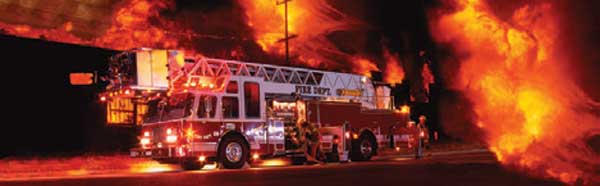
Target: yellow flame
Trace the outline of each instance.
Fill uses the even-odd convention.
[[[386,64],[384,76],[384,81],[388,83],[401,83],[404,78],[405,74],[404,75],[404,70],[401,65],[402,65],[402,63],[399,58],[397,54],[392,54],[388,49],[384,49],[384,57],[386,61]]]

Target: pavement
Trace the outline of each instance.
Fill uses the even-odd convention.
[[[371,161],[364,162],[332,163],[321,165],[307,165],[291,166],[275,162],[270,165],[268,161],[240,170],[233,170],[215,169],[210,167],[197,171],[168,170],[149,173],[127,173],[87,175],[76,176],[32,177],[0,179],[0,186],[40,186],[44,185],[77,186],[97,186],[142,185],[146,186],[179,185],[217,185],[221,186],[236,185],[284,185],[288,186],[327,185],[482,185],[496,185],[500,186],[513,185],[533,185],[560,186],[565,185],[557,181],[535,178],[503,168],[496,160],[495,155],[484,149],[464,150],[426,153],[424,158],[416,160],[410,155],[389,155],[377,156]]]

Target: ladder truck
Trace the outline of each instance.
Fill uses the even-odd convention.
[[[184,170],[201,169],[206,163],[217,163],[221,168],[238,169],[249,163],[275,157],[289,157],[295,160],[302,159],[303,151],[292,139],[297,132],[299,120],[314,123],[320,133],[320,152],[327,154],[325,161],[366,161],[384,149],[399,149],[403,141],[400,129],[408,122],[410,109],[406,106],[396,108],[388,86],[374,82],[368,77],[356,74],[217,59],[203,57],[185,58],[182,51],[141,48],[117,54],[111,58],[107,78],[109,82],[105,92],[100,94],[100,99],[108,104],[107,122],[132,122],[140,126],[139,137],[139,146],[130,150],[130,156],[151,158],[160,162],[180,164]],[[119,107],[133,108],[133,112],[126,115],[119,112]]]

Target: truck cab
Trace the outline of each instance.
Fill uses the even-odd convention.
[[[221,161],[226,168],[238,168],[250,159],[250,149],[260,149],[260,144],[266,144],[264,129],[269,128],[269,145],[279,140],[283,142],[283,134],[275,134],[277,130],[283,133],[283,127],[278,128],[265,126],[265,110],[264,95],[259,88],[261,79],[243,78],[245,79],[232,77],[218,84],[205,82],[189,83],[189,88],[155,100],[150,102],[148,111],[142,125],[142,136],[140,136],[140,148],[132,149],[131,155],[135,157],[150,157],[162,162],[181,163],[185,168],[190,166],[186,164],[203,164],[209,162]],[[277,140],[277,135],[282,137]],[[199,89],[193,88],[199,85]]]

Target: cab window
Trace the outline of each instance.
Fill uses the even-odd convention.
[[[148,102],[148,109],[145,115],[144,120],[143,122],[146,123],[156,122],[160,121],[160,117],[161,113],[160,112],[162,108],[160,106],[160,99],[153,99]]]
[[[238,98],[236,97],[223,97],[222,100],[222,110],[223,118],[226,119],[235,119],[239,118],[239,109]]]
[[[254,82],[244,82],[244,89],[245,107],[246,117],[251,118],[259,118],[260,116],[260,95],[259,84]]]
[[[215,96],[205,95],[201,95],[199,98],[199,100],[197,112],[197,117],[200,118],[214,118],[215,116],[216,100],[217,100]]]

